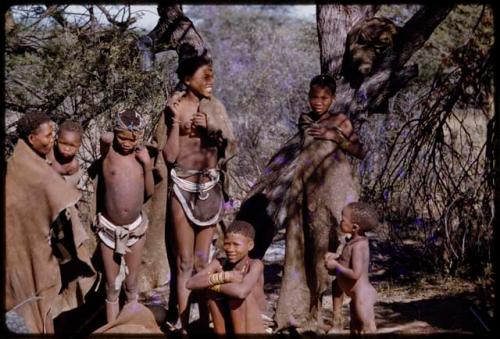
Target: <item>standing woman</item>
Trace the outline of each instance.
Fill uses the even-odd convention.
[[[168,234],[173,238],[175,259],[174,277],[178,303],[178,309],[183,331],[186,331],[189,318],[189,300],[190,292],[185,286],[188,279],[192,276],[193,270],[200,271],[208,264],[210,246],[214,235],[215,227],[222,215],[224,203],[222,186],[223,172],[230,155],[235,153],[235,142],[230,121],[227,116],[225,108],[221,102],[212,96],[214,77],[212,62],[206,50],[200,56],[191,45],[183,44],[179,50],[179,64],[177,72],[179,79],[186,87],[185,92],[175,94],[167,103],[165,114],[165,121],[167,128],[167,139],[163,152],[170,175],[168,199]]]

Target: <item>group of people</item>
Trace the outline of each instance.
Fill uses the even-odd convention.
[[[177,325],[184,334],[188,328],[191,291],[198,290],[201,317],[211,316],[215,333],[266,333],[262,315],[266,307],[264,289],[264,266],[261,258],[250,255],[259,237],[259,226],[237,217],[224,231],[223,248],[226,256],[211,259],[210,250],[216,228],[223,215],[227,178],[224,172],[227,162],[235,152],[235,138],[223,104],[213,96],[214,74],[211,60],[206,53],[198,54],[195,49],[186,48],[181,55],[177,74],[186,89],[171,96],[164,112],[167,139],[161,149],[169,174],[166,231],[175,259],[171,263],[172,279],[179,321]],[[97,193],[97,208],[92,228],[98,240],[104,269],[107,322],[113,322],[120,314],[119,297],[123,287],[127,304],[138,303],[138,272],[148,227],[148,216],[143,209],[144,203],[155,193],[153,162],[143,142],[145,119],[132,108],[116,112],[113,131],[101,135],[100,157],[92,167],[98,178]],[[334,325],[339,323],[344,293],[351,298],[351,332],[368,333],[376,330],[373,308],[376,298],[376,291],[368,280],[369,248],[365,232],[373,230],[378,224],[376,211],[366,203],[342,199],[341,217],[338,212],[331,212],[331,218],[313,219],[294,229],[293,218],[288,217],[286,257],[294,249],[301,249],[303,271],[307,269],[307,258],[315,258],[313,272],[315,283],[297,287],[310,293],[308,309],[321,307],[321,299],[325,291],[323,271],[336,278],[333,282]],[[52,181],[41,184],[46,178],[31,178],[37,185],[27,186],[28,190],[41,186],[48,190],[53,184],[70,193],[58,198],[35,194],[41,205],[52,205],[51,199],[58,200],[58,206],[48,208],[42,235],[31,240],[31,246],[46,246],[45,256],[51,257],[58,239],[51,238],[51,230],[60,213],[78,201],[76,185],[82,172],[76,156],[82,141],[82,127],[68,120],[59,126],[54,147],[52,124],[48,116],[40,112],[21,117],[18,123],[19,141],[7,168],[6,192],[7,202],[7,309],[16,307],[31,295],[17,292],[16,283],[25,278],[15,272],[18,266],[28,263],[17,262],[16,253],[10,251],[9,240],[24,230],[13,232],[12,227],[23,228],[22,223],[11,223],[21,212],[20,200],[30,198],[28,193],[18,199],[9,199],[9,193],[19,190],[20,180],[13,171],[23,166],[20,154],[34,158],[44,174],[50,167]],[[326,74],[312,78],[309,94],[310,111],[299,118],[300,147],[308,148],[323,144],[330,146],[320,160],[300,158],[307,166],[294,166],[293,182],[302,182],[301,190],[292,185],[288,188],[300,196],[315,195],[313,186],[304,188],[306,182],[328,175],[322,168],[337,167],[334,162],[346,164],[346,154],[362,159],[364,152],[351,123],[345,114],[329,112],[335,97],[335,80]],[[52,332],[50,317],[56,316],[46,300],[56,296],[62,286],[43,286],[38,283],[45,272],[31,272],[32,289],[44,302],[40,309],[29,311],[42,315],[41,326],[33,326],[40,332]],[[301,327],[297,315],[287,314],[285,322],[280,322],[279,317],[296,310],[283,310],[285,303],[281,299],[277,309],[278,327]],[[288,281],[296,273],[293,265],[286,265],[282,283],[289,288]],[[301,196],[301,202],[307,206],[307,213],[314,214],[320,207],[309,208],[308,199]],[[287,240],[297,233],[308,234],[298,243]],[[315,201],[323,208],[329,208],[330,200]],[[55,289],[50,295],[45,293],[44,287]],[[317,148],[314,153],[321,154],[321,148]],[[267,191],[271,201],[273,192]],[[329,181],[319,180],[325,185]]]

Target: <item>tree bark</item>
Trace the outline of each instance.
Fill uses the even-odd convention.
[[[349,6],[338,4],[332,5],[318,5],[316,11],[318,36],[319,40],[320,50],[321,74],[336,75],[340,69],[342,59],[345,47],[345,43],[347,35],[351,27],[362,18],[373,16],[380,6],[376,5],[355,5]]]
[[[343,112],[349,114],[355,121],[360,113],[386,113],[387,101],[412,79],[418,75],[418,67],[414,65],[405,66],[405,64],[418,49],[422,47],[434,30],[446,17],[454,5],[446,5],[444,6],[423,6],[401,29],[398,39],[401,43],[388,52],[378,67],[367,77],[363,81],[358,89],[353,89],[345,78],[337,81],[336,101],[333,110],[337,112]],[[341,62],[345,47],[345,42],[348,32],[357,21],[374,15],[378,8],[374,6],[317,5],[318,29],[320,48],[321,70],[331,75],[340,73]],[[344,17],[348,19],[338,19]]]

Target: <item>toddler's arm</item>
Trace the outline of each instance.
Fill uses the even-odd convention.
[[[352,267],[347,267],[341,264],[336,260],[332,258],[327,261],[325,261],[325,265],[328,270],[335,270],[337,275],[343,275],[348,278],[354,280],[358,280],[364,272],[368,273],[369,257],[369,253],[368,242],[364,241],[354,245],[352,250],[352,254],[351,261]]]

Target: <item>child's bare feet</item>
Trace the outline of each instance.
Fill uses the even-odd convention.
[[[345,319],[342,314],[341,312],[337,313],[334,313],[333,316],[333,324],[328,333],[329,334],[341,333],[344,329],[345,323]]]

